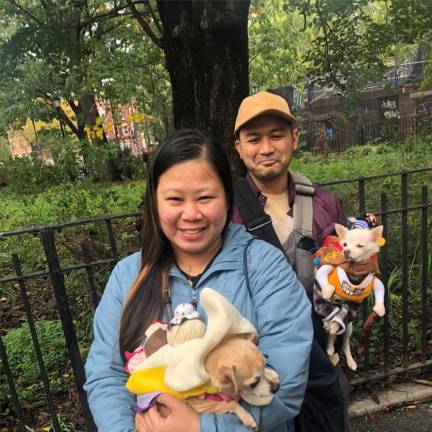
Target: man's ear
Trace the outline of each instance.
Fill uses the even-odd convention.
[[[293,145],[293,149],[294,151],[297,150],[299,141],[299,132],[297,128],[296,128],[292,131]]]
[[[234,365],[230,366],[224,366],[220,367],[219,372],[219,381],[221,386],[220,390],[225,393],[234,394],[238,394],[238,387],[235,374],[236,370]]]
[[[242,155],[241,148],[240,140],[238,139],[236,139],[235,142],[235,147],[237,152],[238,152],[240,159],[242,159]]]
[[[340,224],[336,223],[335,224],[335,230],[339,238],[344,238],[348,230],[347,228]]]
[[[383,227],[384,226],[380,225],[371,230],[370,233],[371,238],[374,243],[379,243],[382,236],[383,228]]]

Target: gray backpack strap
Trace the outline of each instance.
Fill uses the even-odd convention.
[[[296,195],[293,210],[293,229],[302,232],[303,234],[313,236],[313,213],[312,198],[315,192],[315,190],[310,180],[304,176],[290,171],[291,180],[294,182]]]

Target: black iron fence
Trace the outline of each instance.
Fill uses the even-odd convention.
[[[377,121],[363,121],[360,119],[352,119],[334,118],[322,120],[305,120],[300,123],[301,131],[303,136],[301,141],[304,145],[305,149],[311,152],[315,155],[320,154],[339,153],[355,145],[363,145],[371,143],[382,143],[394,140],[403,141],[412,136],[424,136],[432,134],[432,114],[426,113],[396,119]]]
[[[139,248],[139,237],[135,228],[135,219],[140,213],[131,213],[123,215],[109,216],[44,227],[0,233],[0,313],[1,318],[0,353],[2,368],[0,383],[9,395],[1,395],[0,412],[6,413],[2,430],[25,430],[36,423],[47,425],[56,432],[62,430],[68,410],[72,410],[73,421],[79,425],[78,430],[96,431],[83,388],[85,378],[83,364],[91,339],[91,318],[111,269],[119,258]],[[387,244],[380,253],[381,278],[386,288],[385,304],[387,313],[373,331],[371,337],[362,350],[358,373],[352,376],[352,383],[356,385],[432,366],[432,331],[431,326],[432,300],[430,278],[432,270],[431,225],[428,210],[432,205],[428,197],[428,186],[432,179],[432,167],[394,173],[329,182],[322,185],[335,190],[345,202],[348,213],[357,214],[372,211],[381,219]],[[28,324],[44,398],[34,405],[17,388],[21,377],[16,362],[21,360],[10,356],[9,349],[15,348],[8,337],[24,322]],[[46,318],[60,321],[67,351],[63,365],[46,366],[45,346],[40,341],[37,324]],[[57,367],[60,371],[61,390],[54,390],[51,373]],[[363,306],[363,322],[367,317],[369,306],[366,301]],[[71,399],[74,403],[65,403],[65,399]]]

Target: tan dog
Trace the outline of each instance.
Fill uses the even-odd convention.
[[[269,404],[279,388],[279,376],[274,370],[265,367],[265,358],[258,348],[251,340],[240,335],[236,335],[225,339],[208,355],[205,361],[205,367],[211,378],[211,384],[223,393],[231,395],[237,395],[252,405],[260,406]],[[258,427],[252,415],[235,400],[223,401],[215,401],[194,397],[186,400],[198,413],[209,412],[220,414],[231,412],[236,414],[245,426],[258,431]]]
[[[265,367],[265,358],[256,345],[248,338],[241,335],[234,335],[226,338],[214,349],[210,353],[205,360],[205,367],[211,379],[211,384],[225,394],[233,396],[237,395],[252,405],[260,406],[269,404],[279,388],[279,376],[274,370]],[[209,412],[217,414],[232,413],[236,414],[245,426],[254,430],[258,430],[258,426],[251,414],[234,399],[226,401],[218,401],[207,399],[201,399],[197,397],[192,397],[185,400],[199,413]],[[158,405],[159,412],[164,416],[169,415],[164,406]]]

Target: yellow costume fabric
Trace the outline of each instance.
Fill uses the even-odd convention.
[[[126,386],[129,391],[135,394],[144,394],[158,391],[172,394],[180,399],[185,399],[189,397],[196,396],[205,393],[219,393],[217,389],[208,384],[204,384],[186,391],[177,391],[167,386],[164,382],[166,367],[158,367],[156,368],[151,368],[139,370],[131,374],[127,382]]]

